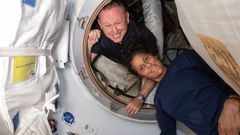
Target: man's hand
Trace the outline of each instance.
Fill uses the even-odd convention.
[[[96,56],[96,54],[92,53],[91,52],[93,46],[97,41],[98,43],[98,39],[99,39],[101,35],[101,31],[97,29],[93,30],[92,29],[89,33],[88,40],[88,52],[90,56],[91,61],[93,61],[93,60]]]
[[[136,98],[135,98],[131,100],[127,105],[125,109],[125,112],[128,113],[126,114],[130,116],[138,113],[143,103],[143,101]]]
[[[218,127],[219,135],[239,135],[240,129],[240,99],[236,98],[230,98],[225,101],[224,106],[218,121]]]
[[[88,47],[89,45],[91,49],[93,45],[97,42],[98,42],[98,38],[99,39],[101,35],[101,31],[97,29],[93,30],[92,29],[89,33],[88,40]]]

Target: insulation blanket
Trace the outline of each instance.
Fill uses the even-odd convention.
[[[180,0],[175,0],[176,4],[179,18],[181,26],[187,38],[191,45],[210,66],[213,69],[217,72],[219,76],[223,78],[239,95],[240,93],[240,45],[240,14],[239,10],[240,0]]]

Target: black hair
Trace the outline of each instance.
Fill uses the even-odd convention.
[[[138,50],[134,50],[136,51],[132,52],[128,59],[128,62],[127,67],[130,72],[136,75],[139,75],[135,69],[134,70],[131,63],[135,55],[136,55],[140,53],[146,53],[146,51],[142,49]]]
[[[130,52],[128,56],[127,55],[125,59],[124,57],[125,61],[125,64],[130,72],[136,75],[138,75],[137,71],[135,71],[132,67],[131,63],[135,55],[141,53],[148,53],[144,47],[145,45],[143,44],[147,43],[139,39],[134,39],[136,40],[131,40],[127,45],[127,47]]]

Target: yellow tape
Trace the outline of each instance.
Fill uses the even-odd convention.
[[[12,82],[13,84],[21,82],[26,80],[33,76],[35,73],[37,57],[35,56],[16,56],[15,58],[14,56],[13,67],[13,75]]]

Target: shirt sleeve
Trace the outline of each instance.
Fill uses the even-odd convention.
[[[161,131],[160,135],[176,135],[176,120],[170,116],[162,109],[161,104],[157,104],[159,105],[156,105],[157,109],[157,113],[156,115],[159,126],[161,130]]]
[[[99,42],[98,42],[95,44],[94,45],[92,48],[91,52],[94,53],[98,54],[102,54],[103,51],[101,47]]]

